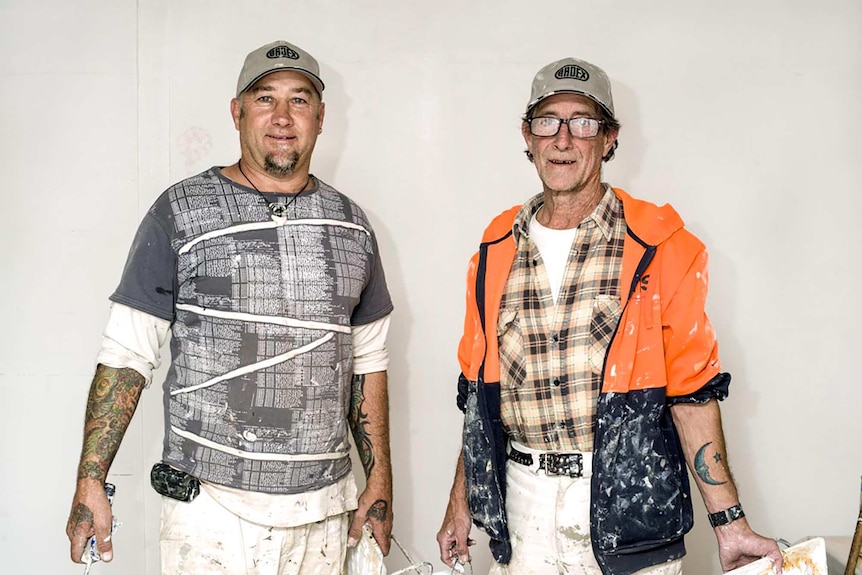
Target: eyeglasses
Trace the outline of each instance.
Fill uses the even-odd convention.
[[[531,135],[542,137],[549,137],[556,136],[559,132],[561,124],[567,124],[571,136],[579,138],[589,138],[597,135],[599,128],[603,121],[592,118],[584,117],[569,118],[569,120],[553,117],[536,117],[528,120]]]

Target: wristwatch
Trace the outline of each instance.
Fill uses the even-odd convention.
[[[737,504],[729,508],[715,513],[708,514],[709,521],[713,528],[730,523],[745,516],[745,514],[740,504]]]

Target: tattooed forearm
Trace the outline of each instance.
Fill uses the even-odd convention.
[[[363,411],[365,400],[364,388],[365,384],[365,374],[356,374],[353,378],[352,392],[349,417],[349,422],[356,445],[358,453],[366,475],[369,476],[375,464],[372,441],[367,429],[369,425],[368,414]]]
[[[92,384],[87,404],[82,452],[77,479],[93,479],[99,481],[104,481],[137,405],[145,383],[144,377],[137,372],[128,368],[118,369],[99,365]]]
[[[384,521],[387,517],[388,509],[388,504],[384,499],[379,499],[373,503],[368,510],[366,517],[380,521]]]
[[[727,481],[718,481],[713,478],[710,473],[710,467],[706,460],[706,450],[713,442],[707,442],[698,449],[694,459],[694,468],[696,473],[705,484],[710,485],[721,485],[727,483]],[[722,455],[716,450],[712,457],[718,469],[727,474],[726,468],[722,463]]]

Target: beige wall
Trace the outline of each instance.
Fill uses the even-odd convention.
[[[460,435],[460,415],[454,407],[455,351],[462,314],[465,265],[488,218],[540,190],[533,170],[523,156],[518,124],[534,71],[551,60],[572,54],[601,64],[611,75],[623,131],[617,157],[607,168],[606,180],[654,202],[671,202],[712,251],[710,312],[720,337],[724,366],[735,375],[730,397],[723,405],[731,461],[751,523],[765,534],[794,541],[812,534],[849,534],[855,521],[862,460],[862,393],[855,358],[862,349],[859,302],[862,168],[858,135],[862,126],[862,5],[857,0],[717,2],[547,0],[543,1],[333,2],[106,0],[80,2],[4,0],[0,3],[0,152],[5,175],[1,233],[5,328],[0,336],[0,457],[0,548],[6,573],[74,574],[63,530],[72,493],[86,394],[107,306],[139,218],[168,184],[210,166],[235,162],[239,149],[227,107],[244,54],[259,45],[280,37],[297,43],[318,57],[326,84],[327,117],[312,171],[363,204],[376,227],[396,308],[391,335],[392,445],[396,484],[396,534],[415,556],[436,561],[435,534],[443,512]],[[104,573],[150,575],[158,573],[158,500],[148,485],[147,472],[160,453],[161,410],[158,384],[145,395],[110,476],[118,486],[116,560]],[[713,538],[697,497],[698,524],[689,539],[688,574],[719,574]],[[476,573],[489,562],[484,539],[477,536]]]

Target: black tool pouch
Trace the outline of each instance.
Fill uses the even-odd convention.
[[[155,491],[164,496],[185,502],[190,502],[200,493],[200,483],[198,479],[183,471],[175,469],[164,463],[155,463],[150,473],[151,484]]]

